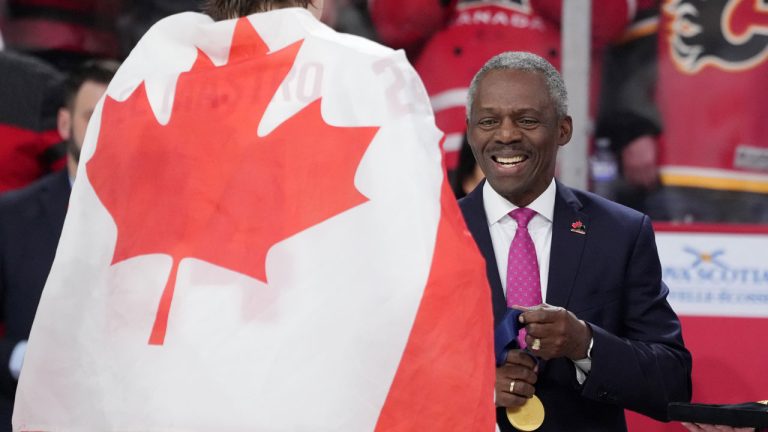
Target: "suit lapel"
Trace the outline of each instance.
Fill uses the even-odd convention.
[[[569,188],[558,182],[556,184],[557,190],[553,220],[550,262],[546,303],[567,308],[570,297],[581,263],[588,234],[582,234],[571,231],[573,223],[579,221],[586,227],[590,226],[589,216],[582,212],[582,204]]]
[[[491,289],[495,326],[502,319],[506,311],[506,301],[500,278],[489,230],[486,213],[484,209],[482,189],[485,182],[484,180],[468,195],[459,202],[465,221],[486,262],[486,268],[487,276]]]

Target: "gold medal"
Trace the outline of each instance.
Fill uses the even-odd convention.
[[[513,408],[507,408],[506,412],[509,420],[512,426],[521,431],[535,431],[542,425],[545,417],[545,412],[544,407],[540,399],[534,395],[522,406]]]

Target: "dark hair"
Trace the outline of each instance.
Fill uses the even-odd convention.
[[[89,60],[76,67],[65,79],[63,88],[64,92],[64,103],[66,107],[71,108],[74,106],[74,101],[80,89],[85,82],[92,81],[103,84],[107,84],[111,81],[121,63],[113,60],[103,59],[97,59],[95,60]]]
[[[206,0],[202,7],[203,11],[217,21],[246,16],[254,13],[263,12],[282,7],[295,6],[307,8],[312,0]]]
[[[468,141],[466,133],[463,138],[461,148],[459,154],[459,159],[456,168],[451,172],[449,172],[449,182],[456,198],[458,199],[466,196],[467,192],[464,191],[464,181],[475,174],[476,161]]]

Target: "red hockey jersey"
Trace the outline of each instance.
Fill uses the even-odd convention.
[[[751,0],[667,0],[664,5],[660,30],[658,101],[665,125],[664,140],[660,153],[661,179],[666,185],[753,192],[768,192],[768,108],[765,102],[768,86],[768,11]]]

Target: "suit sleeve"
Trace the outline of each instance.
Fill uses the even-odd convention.
[[[624,310],[623,329],[615,335],[592,323],[594,342],[592,353],[592,369],[582,389],[584,396],[599,401],[616,404],[659,420],[667,421],[667,404],[674,401],[691,401],[691,357],[683,343],[680,321],[666,300],[669,290],[661,279],[661,268],[650,219],[644,215],[627,268],[624,281]]]
[[[12,400],[14,396],[16,387],[16,380],[12,377],[9,369],[10,357],[15,346],[18,341],[12,339],[7,336],[5,327],[7,318],[5,312],[7,291],[6,282],[7,272],[4,249],[7,242],[5,230],[5,223],[4,212],[8,211],[0,201],[0,322],[3,326],[2,333],[0,337],[0,395]]]

